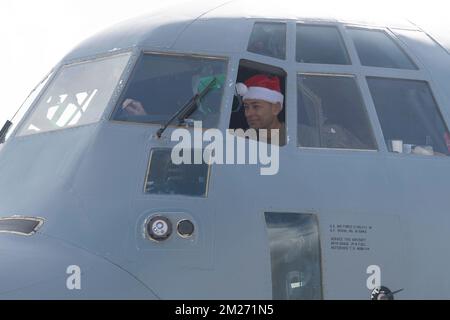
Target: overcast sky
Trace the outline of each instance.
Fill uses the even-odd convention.
[[[123,1],[109,0],[0,0],[0,39],[2,40],[0,54],[0,91],[1,95],[0,112],[0,127],[6,119],[11,118],[30,91],[61,58],[77,44],[94,33],[122,20],[166,7],[175,5],[186,0],[130,0]],[[411,1],[401,0],[377,0],[375,7],[379,10],[392,11],[418,17],[425,23],[433,22],[433,26],[436,30],[444,28],[450,33],[449,11],[444,0]],[[367,0],[343,0],[349,3],[366,3]],[[334,5],[343,1],[330,0]]]

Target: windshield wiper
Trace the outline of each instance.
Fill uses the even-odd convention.
[[[160,138],[169,125],[176,119],[178,119],[178,125],[183,124],[184,120],[194,113],[198,107],[199,101],[210,91],[217,81],[215,76],[214,79],[200,92],[196,94],[178,111],[159,129],[157,133],[157,137]]]
[[[10,128],[13,124],[11,121],[7,120],[2,128],[0,132],[0,144],[3,144],[5,141],[6,136]]]

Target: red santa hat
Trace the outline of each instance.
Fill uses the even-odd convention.
[[[281,107],[283,107],[284,96],[281,92],[280,81],[278,77],[274,76],[268,76],[259,74],[254,76],[250,78],[244,83],[237,83],[236,86],[237,93],[243,97],[243,100],[251,99],[262,100],[272,103],[280,103]]]

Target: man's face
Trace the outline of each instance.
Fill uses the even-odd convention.
[[[249,99],[244,101],[245,115],[250,128],[257,129],[270,129],[276,120],[277,116],[281,110],[281,106],[278,104],[273,104],[269,102],[262,100],[257,100]]]

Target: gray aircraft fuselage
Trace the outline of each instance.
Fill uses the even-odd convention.
[[[0,299],[121,299],[261,299],[284,298],[370,299],[372,277],[380,276],[378,284],[398,292],[395,299],[450,298],[449,259],[445,254],[449,246],[448,228],[450,224],[450,162],[448,157],[393,153],[388,150],[365,77],[373,77],[427,81],[445,123],[450,123],[450,96],[446,86],[450,81],[450,58],[448,52],[423,31],[410,23],[374,24],[336,18],[304,17],[300,12],[272,13],[270,7],[260,9],[255,14],[233,2],[208,1],[197,7],[183,7],[172,11],[134,19],[117,25],[85,41],[68,54],[56,67],[41,92],[7,141],[0,148],[0,218],[39,218],[42,223],[34,234],[25,236],[0,225]],[[203,197],[175,194],[152,194],[145,192],[152,150],[170,149],[177,144],[169,139],[176,126],[169,126],[160,139],[155,136],[161,125],[114,120],[113,115],[138,62],[144,54],[204,57],[224,61],[226,75],[217,126],[223,132],[229,128],[236,81],[242,59],[272,66],[286,71],[285,98],[287,145],[280,148],[279,172],[275,175],[260,176],[261,165],[212,165],[207,176],[207,192]],[[297,130],[297,77],[299,73],[349,75],[356,79],[376,143],[376,150],[357,150],[299,147]],[[122,73],[104,105],[94,107],[101,109],[98,119],[83,124],[31,134],[20,134],[36,106],[64,67],[119,55],[126,56]],[[296,24],[335,26],[341,33],[352,64],[346,65],[300,63],[295,60]],[[345,31],[349,26],[387,31],[419,68],[412,70],[361,66],[354,46]],[[254,25],[258,21],[286,23],[286,59],[281,59],[246,51]],[[284,216],[308,220],[319,237],[315,240],[302,232],[302,226],[279,225],[284,243],[273,243],[270,218]],[[146,230],[148,220],[156,216],[166,217],[174,229],[168,240],[151,240]],[[78,266],[81,271],[81,289],[71,288],[69,266]],[[190,220],[195,228],[192,235],[183,238],[176,230],[179,221]],[[275,250],[285,251],[302,257],[276,256]],[[304,264],[296,269],[295,261],[315,261],[315,267]],[[290,251],[276,246],[292,246]],[[285,238],[290,229],[293,238]],[[307,285],[314,278],[315,286]]]

